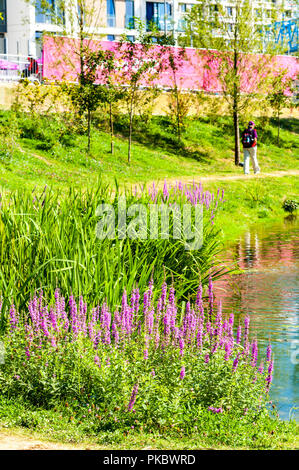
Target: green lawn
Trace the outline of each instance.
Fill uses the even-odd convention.
[[[27,437],[69,445],[79,446],[79,448],[104,449],[156,449],[160,450],[225,449],[264,449],[287,450],[299,448],[299,425],[293,421],[287,422],[274,419],[268,417],[259,419],[255,422],[230,416],[207,414],[198,421],[198,430],[191,433],[185,433],[179,428],[168,429],[168,431],[153,431],[145,430],[138,426],[126,430],[122,429],[114,431],[108,429],[104,431],[97,431],[98,426],[93,417],[89,416],[87,412],[85,417],[77,417],[71,406],[47,410],[35,407],[18,399],[9,400],[0,398],[0,434],[22,436],[23,440]]]
[[[111,183],[116,177],[120,184],[145,183],[154,180],[194,178],[198,179],[208,175],[242,175],[242,168],[234,166],[234,147],[232,127],[228,118],[216,118],[212,124],[208,118],[197,120],[189,119],[183,132],[182,141],[178,143],[171,122],[166,117],[153,117],[149,125],[139,121],[135,127],[131,164],[127,163],[127,126],[125,121],[115,122],[115,150],[112,156],[110,152],[110,137],[104,123],[96,120],[92,133],[92,147],[90,155],[86,153],[87,136],[74,133],[69,134],[69,130],[59,123],[53,122],[48,117],[35,120],[28,117],[23,118],[18,121],[20,135],[15,140],[12,151],[1,144],[0,153],[0,186],[10,189],[22,186],[30,187],[49,185],[63,189],[70,185],[93,186],[99,178]],[[298,120],[289,119],[282,122],[281,139],[281,147],[276,147],[276,125],[272,123],[261,129],[257,126],[260,139],[258,150],[258,157],[262,172],[282,170],[299,169],[299,151]],[[0,125],[9,126],[9,111],[0,113]]]

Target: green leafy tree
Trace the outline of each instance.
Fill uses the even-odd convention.
[[[141,87],[152,87],[155,81],[165,66],[164,55],[164,48],[156,46],[153,41],[153,36],[147,33],[144,23],[136,17],[135,22],[135,27],[137,31],[136,42],[130,40],[125,36],[122,37],[117,48],[117,55],[120,66],[120,71],[119,78],[126,91],[124,97],[126,102],[129,120],[128,151],[128,162],[131,163],[131,153],[132,143],[133,123]]]
[[[271,92],[267,96],[267,100],[277,120],[277,145],[280,146],[280,119],[282,112],[283,108],[287,108],[295,105],[293,102],[293,92],[295,92],[294,82],[291,77],[287,76],[287,70],[282,70],[275,76],[274,76],[271,82]]]
[[[272,5],[271,14],[266,27],[262,19],[262,7],[254,9],[250,0],[231,0],[229,8],[224,6],[220,0],[202,0],[199,4],[193,7],[187,18],[186,37],[192,40],[193,47],[207,50],[198,52],[206,59],[206,69],[216,71],[218,81],[223,95],[228,103],[230,112],[233,119],[235,147],[234,152],[236,166],[240,161],[240,135],[239,126],[240,114],[248,106],[248,102],[261,93],[266,82],[266,77],[272,73],[271,60],[273,55],[276,51],[274,45],[265,43],[265,32],[277,18],[280,11],[278,6]],[[265,54],[256,54],[262,52]]]
[[[57,0],[53,2],[49,0],[25,0],[35,7],[37,11],[46,15],[51,23],[56,24],[60,33],[53,34],[53,39],[55,43],[56,49],[57,60],[53,62],[53,67],[58,67],[63,64],[64,68],[70,70],[71,74],[77,78],[77,83],[63,83],[62,86],[69,96],[73,105],[81,117],[87,115],[87,122],[88,152],[90,152],[91,138],[91,122],[92,112],[96,110],[100,101],[100,94],[95,84],[96,77],[96,73],[94,65],[90,59],[90,54],[94,48],[93,41],[102,37],[98,34],[97,29],[101,24],[101,17],[103,2],[95,0]],[[64,78],[68,81],[68,75]],[[66,36],[67,38],[67,48],[66,45]],[[51,35],[48,31],[46,34]]]
[[[92,114],[98,107],[101,102],[106,101],[110,103],[111,148],[113,151],[113,130],[112,113],[111,109],[113,100],[120,99],[121,93],[118,97],[116,88],[111,85],[111,75],[115,66],[115,55],[113,51],[105,50],[99,48],[95,51],[87,51],[84,60],[82,72],[80,70],[80,79],[78,84],[65,83],[64,88],[69,95],[75,108],[78,109],[81,116],[87,113],[88,152],[90,152],[91,140],[91,130]]]
[[[169,109],[171,113],[175,118],[176,126],[176,130],[178,141],[179,143],[181,140],[181,133],[185,118],[188,112],[191,101],[191,94],[184,94],[181,89],[180,82],[177,73],[185,60],[186,60],[186,54],[184,48],[175,49],[171,48],[166,48],[166,57],[165,64],[167,68],[171,74],[172,83],[172,87],[170,91],[170,98]]]
[[[99,102],[108,104],[109,110],[109,122],[111,141],[111,155],[114,151],[114,137],[113,110],[117,102],[124,98],[125,94],[125,91],[122,86],[118,84],[118,75],[119,71],[118,66],[118,61],[114,51],[97,49],[97,51],[91,52],[88,55],[86,59],[89,69],[92,69],[94,74],[93,80],[100,79],[100,84],[97,85],[97,95]]]

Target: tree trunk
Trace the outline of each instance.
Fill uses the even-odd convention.
[[[235,150],[235,165],[238,166],[239,166],[240,160],[240,144],[239,125],[239,115],[237,107],[234,106],[233,116],[234,124],[234,130]]]
[[[131,148],[132,136],[133,118],[133,104],[134,96],[134,92],[133,90],[132,94],[130,106],[129,121],[129,133],[128,152],[128,163],[132,162],[131,161]]]
[[[279,148],[280,145],[280,116],[278,113],[278,129],[277,140],[277,144]]]
[[[88,108],[88,153],[90,153],[91,141],[91,112]]]
[[[235,151],[235,165],[239,167],[240,159],[240,147],[239,124],[239,102],[238,91],[239,93],[238,84],[238,51],[234,48],[234,76],[233,99],[233,113],[234,129]],[[236,29],[235,35],[237,40],[237,27]]]
[[[110,101],[109,105],[110,119],[110,127],[111,143],[111,153],[112,155],[114,151],[113,130],[113,123],[112,108],[112,104]]]
[[[177,85],[175,88],[176,101],[177,115],[177,130],[178,142],[180,142],[181,137],[181,133],[180,112],[180,107],[179,96],[177,88]]]

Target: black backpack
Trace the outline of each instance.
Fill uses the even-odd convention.
[[[243,147],[248,148],[252,147],[253,143],[254,143],[254,139],[253,130],[249,129],[247,129],[243,131],[242,136],[242,141]]]

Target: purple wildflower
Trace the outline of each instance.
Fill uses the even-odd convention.
[[[139,387],[138,383],[134,385],[131,396],[130,401],[128,405],[128,411],[132,411],[134,405],[136,401],[136,399],[138,392],[138,387]]]

